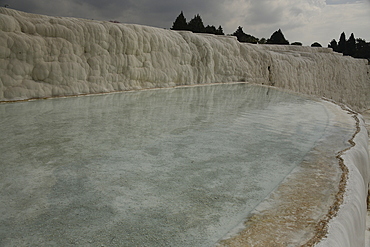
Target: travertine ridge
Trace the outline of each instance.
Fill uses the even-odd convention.
[[[147,88],[166,87],[204,83],[230,82],[243,81],[276,86],[303,93],[323,96],[348,105],[360,111],[370,108],[370,93],[369,66],[367,61],[343,56],[327,48],[317,48],[293,46],[259,45],[240,43],[234,37],[171,31],[152,27],[70,18],[52,17],[25,13],[5,8],[0,8],[0,101],[8,101],[38,98],[97,93]]]

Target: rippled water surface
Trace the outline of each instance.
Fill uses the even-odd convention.
[[[273,190],[328,132],[328,112],[322,103],[274,89],[244,84],[220,85],[141,91],[92,96],[64,98],[7,104],[0,104],[0,212],[0,245],[6,246],[211,246],[244,219],[252,209]]]

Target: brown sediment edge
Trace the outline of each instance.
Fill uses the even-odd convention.
[[[342,110],[346,111],[350,114],[352,114],[352,118],[354,118],[356,126],[356,131],[348,141],[351,146],[340,151],[336,154],[336,158],[342,171],[341,179],[339,185],[339,189],[335,197],[335,201],[324,218],[318,222],[315,228],[316,233],[310,240],[301,246],[304,247],[310,247],[315,245],[319,243],[322,239],[326,237],[328,233],[329,223],[334,217],[336,217],[339,211],[340,207],[343,203],[344,199],[344,195],[346,190],[348,178],[349,170],[345,164],[342,155],[356,145],[354,139],[361,129],[360,126],[360,122],[358,117],[358,113],[350,109],[346,106],[344,104],[338,103],[333,100],[325,98],[321,98],[324,100],[335,104],[341,107]]]
[[[370,124],[368,123],[366,123],[366,121],[369,121],[370,119],[369,117],[364,116],[365,122],[365,125],[366,128],[368,132],[369,142],[370,144]],[[368,188],[367,205],[367,211],[369,211],[370,213],[370,188]],[[370,114],[370,109],[366,109],[368,110],[363,111],[363,113],[369,112]],[[370,231],[370,228],[368,228],[368,231]],[[370,152],[370,147],[369,150]]]

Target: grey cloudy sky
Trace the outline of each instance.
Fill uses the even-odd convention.
[[[104,0],[0,0],[0,6],[9,5],[10,8],[27,12],[57,16],[67,16],[100,20],[114,20],[126,23],[133,23],[165,28],[169,28],[182,10],[188,21],[193,18],[195,14],[200,14],[205,25],[222,26],[226,34],[234,33],[238,26],[242,26],[244,31],[259,38],[269,38],[274,31],[281,29],[286,37],[290,42],[299,41],[305,45],[309,45],[316,41],[325,46],[334,38],[338,40],[341,32],[345,32],[348,38],[352,31],[356,38],[363,38],[370,42],[370,0]]]

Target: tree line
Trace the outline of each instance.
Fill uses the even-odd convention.
[[[218,35],[225,35],[221,25],[216,29],[216,27],[212,25],[212,26],[208,25],[204,26],[202,18],[199,14],[195,15],[189,22],[187,22],[182,10],[179,15],[175,20],[172,25],[171,30],[180,30],[191,31],[195,33],[206,33]],[[244,33],[243,29],[240,25],[235,32],[230,35],[236,36],[238,41],[241,42],[251,43],[258,44],[256,43],[263,44],[290,44],[285,38],[281,30],[280,29],[272,34],[270,38],[266,40],[265,38],[260,39],[253,36],[249,34]]]
[[[347,41],[344,31],[340,36],[339,43],[334,38],[327,47],[332,48],[336,52],[343,53],[343,55],[351,56],[357,58],[366,58],[370,60],[370,42],[367,42],[363,39],[359,38],[355,39],[353,32]],[[221,26],[221,24],[216,30],[216,26],[204,26],[202,18],[199,14],[195,15],[194,18],[187,22],[185,17],[182,10],[180,14],[176,19],[171,29],[174,30],[182,30],[191,31],[195,33],[208,33],[218,35],[225,35]],[[239,42],[251,43],[256,44],[268,44],[291,45],[295,45],[302,46],[302,42],[294,42],[290,44],[280,29],[274,32],[269,39],[262,38],[260,39],[244,32],[243,27],[239,26],[235,32],[229,35],[235,36]],[[311,47],[322,47],[321,43],[315,42],[311,44]]]
[[[194,18],[187,22],[185,17],[182,11],[181,11],[180,15],[177,17],[171,29],[174,30],[182,30],[191,31],[195,33],[208,33],[218,35],[224,35],[223,28],[222,30],[221,24],[216,30],[216,27],[212,25],[212,26],[206,25],[208,26],[204,26],[203,21],[199,14],[195,15]]]
[[[343,54],[344,55],[351,56],[355,58],[365,58],[369,60],[370,60],[370,42],[367,42],[363,39],[359,38],[355,39],[353,32],[347,40],[346,37],[345,32],[341,33],[338,43],[335,39],[332,40],[328,46],[328,47],[333,49],[335,51]]]

